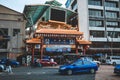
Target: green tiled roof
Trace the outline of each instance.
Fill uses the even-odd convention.
[[[46,5],[26,5],[24,9],[24,14],[27,19],[27,22],[26,27],[30,27],[34,25],[37,21],[49,7],[51,7],[51,5],[50,5],[44,4]],[[67,12],[67,17],[68,19],[71,15],[76,14],[76,13],[72,11],[65,8],[60,7],[56,6],[52,6],[53,7],[55,7],[55,9],[59,9],[63,10]]]

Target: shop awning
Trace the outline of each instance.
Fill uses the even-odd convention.
[[[41,43],[41,39],[35,38],[33,38],[29,40],[26,40],[26,43],[29,44],[40,44]]]
[[[76,41],[80,44],[84,44],[82,45],[87,44],[85,45],[89,44],[88,45],[92,44],[92,42],[84,40],[78,40]]]

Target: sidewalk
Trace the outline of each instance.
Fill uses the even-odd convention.
[[[13,74],[27,73],[32,72],[37,72],[45,68],[48,69],[46,68],[51,69],[49,68],[54,69],[58,69],[59,67],[59,65],[55,66],[51,66],[37,67],[25,66],[15,67],[17,68],[12,68]],[[5,72],[0,72],[0,76],[2,74],[7,74],[9,72],[3,71]]]

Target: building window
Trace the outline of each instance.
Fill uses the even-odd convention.
[[[6,28],[0,28],[0,35],[1,39],[0,40],[0,49],[7,49],[7,39],[2,39],[4,38],[8,38],[5,36],[8,36],[8,29]]]
[[[92,44],[94,45],[91,45],[91,47],[96,48],[105,48],[105,46],[107,44],[105,44],[101,42],[93,42]],[[107,47],[109,45],[106,46]]]
[[[51,8],[51,12],[50,16],[51,14],[50,19],[52,20],[65,22],[66,12],[63,10],[59,10]]]
[[[13,29],[13,36],[16,36],[19,32],[20,34],[20,29]]]
[[[7,49],[7,41],[1,41],[0,39],[0,49]]]
[[[105,2],[105,6],[108,7],[112,7],[117,8],[118,7],[118,3],[116,2]]]
[[[103,21],[91,20],[89,22],[90,27],[103,27]]]
[[[94,10],[90,9],[89,12],[89,16],[92,17],[102,17],[104,15],[101,13],[104,13],[100,10]]]
[[[66,5],[65,3],[66,7],[67,9],[69,7],[72,0],[67,0]]]
[[[112,47],[113,45],[113,48],[120,48],[120,44],[119,46],[120,43],[118,42],[114,43],[113,43]]]
[[[119,26],[118,22],[115,22],[110,21],[106,22],[107,27],[119,27],[118,24]]]
[[[110,31],[108,31],[107,34],[109,37],[114,38],[118,38],[120,36],[120,32]]]
[[[90,31],[90,35],[94,37],[104,37],[104,31]]]
[[[77,4],[77,0],[74,0],[74,1],[71,6],[72,8],[73,10],[76,4]]]
[[[8,35],[8,29],[6,28],[0,28],[0,35]]]
[[[103,6],[102,5],[102,0],[88,0],[88,4],[91,5]]]
[[[107,11],[106,14],[106,18],[117,18],[118,17],[118,13],[116,12],[112,12],[108,11],[110,12]]]

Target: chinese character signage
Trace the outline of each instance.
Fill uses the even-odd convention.
[[[71,46],[69,45],[47,45],[46,47],[46,51],[49,52],[70,52],[71,50]]]
[[[58,44],[62,45],[65,44],[63,45],[67,44],[65,45],[75,44],[75,39],[63,39],[65,38],[60,39],[56,38],[58,39],[54,38],[56,39],[52,38],[44,38],[44,44]]]

